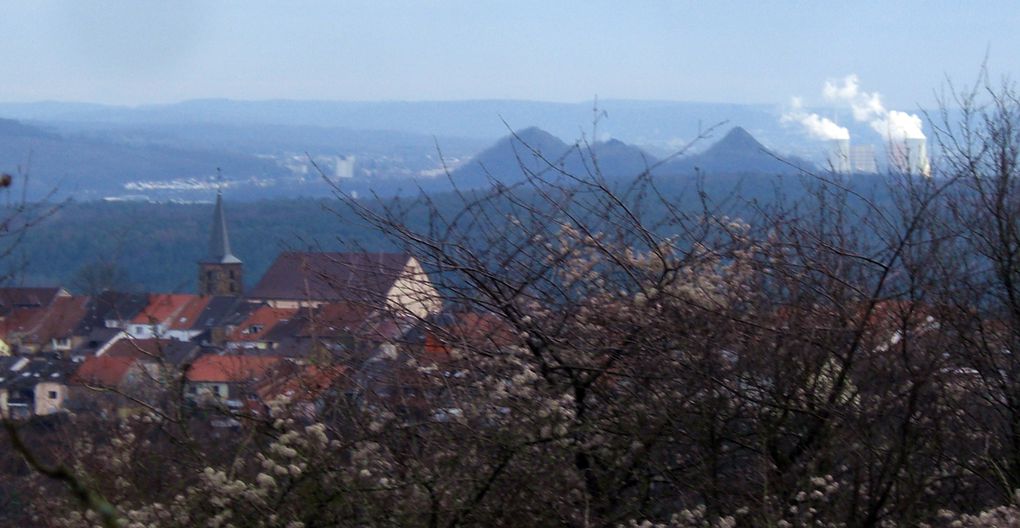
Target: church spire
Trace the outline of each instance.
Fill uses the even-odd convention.
[[[217,190],[217,197],[215,206],[212,230],[210,241],[209,262],[213,263],[232,264],[241,263],[241,261],[231,253],[231,251],[224,210],[222,202],[222,192]]]
[[[199,262],[198,279],[198,294],[203,295],[238,296],[243,294],[243,268],[241,260],[232,254],[230,246],[222,198],[222,193],[218,189],[214,212],[209,247],[209,254],[207,258]]]

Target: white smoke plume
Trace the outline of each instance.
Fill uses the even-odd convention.
[[[782,115],[781,122],[796,122],[801,124],[809,134],[818,139],[827,140],[849,140],[850,136],[848,129],[837,124],[831,120],[814,113],[809,113],[804,110],[800,98],[794,97],[791,102],[791,109]]]
[[[926,139],[922,130],[923,124],[922,119],[917,115],[895,110],[887,110],[882,103],[880,94],[876,92],[865,92],[860,90],[859,79],[855,73],[847,76],[838,84],[830,80],[825,83],[823,94],[829,101],[848,104],[852,110],[855,121],[867,123],[888,141],[902,141],[906,139]]]

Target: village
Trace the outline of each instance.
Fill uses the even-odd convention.
[[[231,415],[267,415],[274,401],[286,400],[311,417],[322,408],[324,399],[341,395],[353,398],[382,397],[399,406],[413,406],[427,395],[418,393],[423,384],[416,378],[420,361],[449,364],[454,341],[464,338],[509,341],[493,317],[475,313],[444,313],[441,296],[416,258],[398,253],[283,252],[249,292],[244,289],[242,261],[231,250],[222,196],[217,194],[208,257],[199,262],[197,293],[132,293],[105,291],[91,297],[74,295],[62,287],[0,287],[0,412],[4,418],[20,420],[63,413],[92,413],[101,418],[124,418],[180,390],[183,403],[220,410],[211,425],[230,428],[239,424]]]

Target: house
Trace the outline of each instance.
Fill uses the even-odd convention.
[[[521,344],[521,340],[504,320],[491,313],[465,312],[443,313],[426,324],[420,325],[420,329],[423,334],[423,351],[426,357],[436,361],[441,361],[454,357],[458,357],[467,352],[476,351],[491,353]]]
[[[280,254],[248,296],[252,300],[264,302],[274,307],[283,308],[315,307],[322,304],[339,302],[356,303],[376,309],[387,309],[421,318],[440,311],[441,301],[438,293],[417,259],[409,255],[396,253],[342,253],[286,252]]]
[[[203,350],[202,346],[197,343],[172,339],[160,339],[156,338],[140,339],[131,338],[124,334],[113,340],[96,352],[96,356],[125,357],[132,357],[160,364],[165,367],[175,367],[189,363],[199,356]]]
[[[86,335],[96,328],[106,328],[125,329],[128,323],[150,303],[149,293],[132,293],[109,291],[105,291],[92,298],[88,306],[87,314],[80,324],[77,334]]]
[[[325,360],[350,364],[366,357],[381,344],[400,341],[407,330],[413,327],[414,320],[386,311],[380,311],[358,303],[324,303],[316,307],[302,308],[287,319],[277,323],[259,339],[267,347],[256,349],[250,348],[248,353],[303,359]]]
[[[227,341],[229,334],[248,317],[250,313],[258,307],[258,303],[251,303],[240,297],[230,296],[212,296],[202,312],[197,317],[191,330],[198,332],[192,339],[206,345],[222,347]]]
[[[286,402],[291,410],[307,418],[313,418],[321,412],[326,398],[345,391],[348,368],[340,365],[304,365],[288,361],[277,364],[272,374],[256,384],[252,390],[257,399],[249,407],[256,413],[271,414],[271,405],[275,402]]]
[[[471,356],[476,353],[487,355],[507,352],[521,345],[521,339],[504,320],[492,313],[470,312],[448,312],[420,321],[403,333],[399,339],[389,340],[378,345],[371,356],[361,363],[352,374],[352,393],[361,405],[380,405],[408,418],[444,421],[463,413],[457,398],[451,398],[450,388],[456,384],[465,389],[475,384],[470,364],[475,360]]]
[[[17,353],[55,352],[63,354],[68,352],[77,345],[80,339],[76,331],[80,323],[86,317],[89,298],[64,295],[57,295],[47,306],[14,306],[0,321],[0,338]]]
[[[94,412],[101,416],[126,416],[143,407],[139,402],[159,397],[163,379],[157,363],[137,354],[91,356],[86,358],[70,378],[70,392],[71,406],[73,410]]]
[[[73,366],[70,362],[51,357],[9,357],[0,359],[0,414],[5,418],[22,419],[34,416],[45,416],[63,411],[69,396],[67,381]]]
[[[189,340],[201,333],[201,329],[195,328],[199,321],[200,316],[210,301],[212,297],[187,294],[150,294],[149,303],[126,324],[126,331],[131,337],[140,339],[153,338],[167,338],[185,341]]]
[[[0,289],[0,318],[5,317],[17,308],[41,308],[49,306],[57,298],[70,296],[69,292],[63,288],[57,287],[5,287]]]
[[[282,323],[286,323],[297,314],[298,308],[278,308],[265,304],[258,307],[251,312],[238,324],[230,332],[226,338],[226,348],[231,349],[259,349],[263,350],[273,348],[274,343],[268,336],[272,330]]]
[[[116,328],[96,327],[87,329],[87,331],[79,335],[80,341],[71,351],[68,355],[73,361],[79,362],[84,361],[85,358],[96,355],[99,351],[105,349],[112,343],[122,339],[127,338],[127,334],[122,330]]]
[[[208,354],[197,358],[190,366],[185,374],[187,396],[194,401],[199,402],[208,401],[224,403],[232,409],[239,409],[245,406],[245,402],[252,393],[253,387],[259,382],[264,380],[274,366],[283,359],[269,356],[218,355]]]

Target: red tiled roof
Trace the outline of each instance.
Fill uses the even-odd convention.
[[[193,328],[198,318],[213,298],[210,296],[195,296],[192,300],[187,303],[173,318],[169,325],[169,329],[180,330],[185,330]]]
[[[196,382],[232,382],[255,381],[262,378],[271,367],[282,359],[278,357],[264,356],[214,355],[204,355],[195,360],[186,374],[187,381]]]
[[[280,371],[269,377],[256,388],[256,393],[263,402],[268,402],[278,397],[286,397],[294,401],[307,401],[316,398],[324,391],[335,384],[339,379],[347,374],[347,369],[343,366],[334,366],[322,367],[311,365],[296,366],[289,372]]]
[[[250,314],[230,335],[229,340],[234,341],[259,341],[273,328],[279,323],[290,319],[297,313],[297,309],[290,309],[274,308],[267,305],[263,305]]]
[[[17,336],[24,335],[31,331],[35,326],[37,320],[41,318],[44,313],[44,308],[38,307],[32,308],[21,308],[13,311],[0,322],[0,335],[9,339]]]
[[[104,353],[103,356],[116,357],[122,357],[135,358],[150,357],[154,358],[161,357],[166,347],[171,344],[171,340],[167,339],[121,339],[112,344]]]
[[[434,360],[444,359],[450,348],[466,347],[483,349],[487,348],[508,346],[518,341],[509,325],[494,314],[476,313],[453,313],[453,320],[441,328],[432,330],[426,335],[425,350]]]
[[[109,387],[114,387],[120,385],[126,375],[138,359],[134,357],[113,357],[104,355],[91,357],[86,359],[71,378],[71,382],[79,384]]]
[[[142,324],[158,324],[166,322],[183,310],[187,305],[195,300],[199,296],[190,294],[150,294],[149,303],[145,308],[132,319],[131,323]]]
[[[48,309],[45,317],[36,332],[38,338],[45,340],[70,337],[80,322],[87,314],[88,297],[78,296],[76,297],[57,297]]]
[[[55,338],[66,338],[71,336],[78,325],[87,313],[88,297],[79,297],[61,296],[54,299],[49,305],[44,307],[16,308],[0,323],[0,335],[7,337],[20,337],[28,342],[43,343]]]
[[[280,254],[258,283],[249,293],[249,298],[275,300],[349,301],[379,303],[384,300],[390,288],[401,274],[410,259],[409,255],[394,253],[340,253],[287,252]]]

